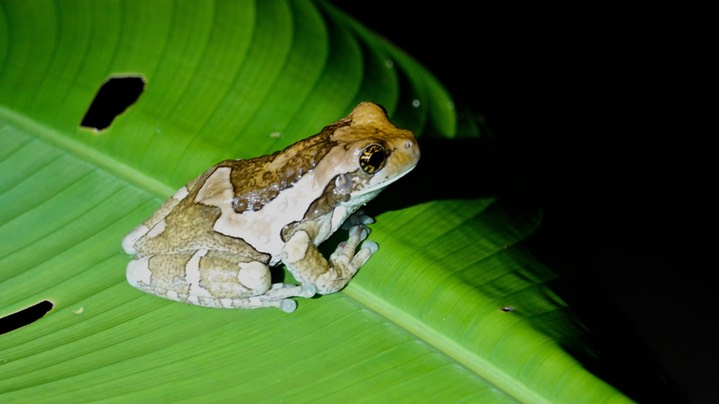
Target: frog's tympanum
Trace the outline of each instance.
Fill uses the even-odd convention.
[[[386,187],[412,170],[421,156],[413,133],[393,126],[380,106],[364,101],[346,117],[326,127],[319,133],[271,155],[244,160],[229,160],[218,163],[180,189],[147,220],[124,238],[121,246],[134,257],[127,267],[127,278],[130,284],[145,292],[176,301],[215,308],[255,308],[273,306],[288,312],[295,311],[296,302],[290,298],[334,293],[342,289],[377,249],[376,243],[363,240],[368,236],[367,216],[352,215]],[[316,248],[346,222],[351,223],[348,240],[340,244],[328,260]],[[269,266],[284,264],[300,285],[272,283]]]

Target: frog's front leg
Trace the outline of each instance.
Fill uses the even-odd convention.
[[[342,289],[378,248],[375,242],[365,242],[358,252],[357,247],[368,236],[368,228],[362,224],[350,227],[348,240],[340,244],[328,260],[324,258],[312,241],[319,230],[318,225],[312,222],[297,226],[289,237],[285,244],[282,255],[284,264],[297,280],[304,285],[314,285],[320,294],[328,294],[336,292]]]
[[[233,254],[209,250],[198,250],[194,252],[173,254],[162,254],[133,259],[127,266],[127,279],[131,285],[145,292],[176,301],[213,308],[246,308],[277,307],[288,313],[296,309],[296,302],[287,298],[298,296],[306,297],[314,295],[315,289],[292,285],[272,284],[270,271],[266,264],[258,261],[248,261],[242,257]]]

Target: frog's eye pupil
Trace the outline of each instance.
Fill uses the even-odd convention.
[[[365,173],[372,174],[382,169],[386,161],[386,154],[384,148],[378,144],[371,144],[364,149],[361,154],[359,160],[360,166]]]

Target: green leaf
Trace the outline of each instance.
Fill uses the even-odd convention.
[[[299,302],[299,310],[289,315],[277,310],[214,310],[171,302],[138,292],[125,282],[124,269],[129,259],[119,246],[122,237],[157,208],[177,188],[220,159],[265,155],[305,137],[348,113],[362,99],[383,104],[396,124],[416,131],[423,146],[439,140],[449,148],[478,147],[482,138],[473,120],[460,120],[450,95],[427,71],[401,52],[325,2],[298,1],[75,1],[7,0],[0,3],[0,249],[0,317],[46,300],[55,306],[43,319],[0,336],[0,397],[2,401],[176,400],[311,401],[315,400],[597,402],[628,400],[586,370],[559,345],[578,334],[566,315],[566,305],[546,285],[555,276],[520,246],[539,224],[540,214],[533,208],[516,208],[499,198],[437,195],[442,184],[414,179],[400,192],[389,189],[375,202],[379,208],[371,236],[381,248],[343,292]],[[112,76],[137,76],[146,80],[145,92],[105,130],[96,133],[79,125],[100,85]],[[438,161],[430,146],[420,163]],[[461,134],[473,140],[468,143],[452,140]]]

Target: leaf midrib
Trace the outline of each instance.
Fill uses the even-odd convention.
[[[0,105],[0,119],[8,123],[36,136],[41,140],[71,154],[80,160],[90,163],[123,180],[159,198],[165,198],[176,190],[169,185],[147,175],[141,171],[122,162],[80,141],[64,135],[59,131],[8,109]]]

